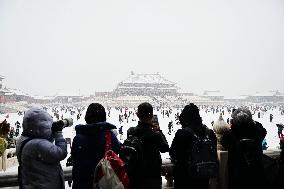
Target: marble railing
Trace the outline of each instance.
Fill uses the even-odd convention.
[[[220,168],[219,171],[219,177],[210,181],[210,189],[227,189],[228,183],[228,175],[227,166],[228,152],[226,151],[218,151],[219,163]],[[166,179],[166,183],[163,187],[164,189],[168,189],[173,188],[174,184],[173,175],[173,165],[169,159],[163,159],[162,170],[162,175]],[[1,172],[0,173],[0,187],[4,187],[17,186],[18,184],[17,178],[18,174],[17,170],[13,170],[15,171]],[[72,173],[72,167],[63,167],[65,180],[67,181],[71,181]],[[2,170],[6,170],[7,166],[3,166],[3,162],[7,162],[11,161],[11,162],[15,160],[15,157],[16,156],[12,157],[7,158],[8,154],[13,150],[5,152],[4,157],[1,162],[0,165],[2,164]],[[264,155],[265,154],[275,159],[279,159],[280,155],[280,151],[264,151]],[[13,160],[7,160],[10,158],[14,158]]]

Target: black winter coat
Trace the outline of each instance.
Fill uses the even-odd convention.
[[[191,155],[187,152],[191,152],[191,150],[193,143],[194,138],[193,134],[184,127],[184,128],[178,130],[176,133],[171,145],[170,150],[170,156],[175,165],[174,168],[174,177],[175,189],[200,188],[198,189],[208,189],[209,185],[209,179],[195,179],[190,176],[187,168],[188,168],[189,155]],[[201,137],[205,137],[206,131],[208,128],[204,125],[197,125],[193,124],[195,125],[189,125],[186,127],[190,127],[195,134]],[[214,130],[210,130],[209,137],[214,143],[217,149],[217,139],[213,131]]]
[[[165,137],[162,131],[153,131],[152,129],[152,125],[150,124],[144,123],[139,121],[137,127],[133,127],[128,130],[127,134],[129,135],[133,135],[137,136],[141,138],[143,142],[143,164],[146,165],[142,167],[141,174],[142,179],[161,178],[161,169],[162,161],[160,153],[161,152],[163,153],[168,151],[169,147]]]
[[[72,176],[73,184],[72,189],[93,189],[93,181],[94,173],[96,166],[100,160],[104,155],[105,149],[105,132],[116,128],[115,126],[107,122],[101,122],[97,123],[84,125],[78,125],[75,127],[76,131],[76,135],[73,140],[71,152],[73,163]],[[120,149],[120,143],[112,131],[112,150],[118,154]]]
[[[238,188],[247,189],[255,188],[260,189],[265,188],[266,186],[262,161],[261,162],[262,156],[262,142],[266,135],[266,131],[259,122],[254,122],[244,125],[240,125],[236,126],[232,125],[230,130],[225,133],[221,141],[223,146],[228,149],[228,158],[229,180],[229,189],[240,189]],[[241,160],[240,154],[238,148],[238,144],[240,139],[252,139],[257,142],[259,148],[257,151],[260,161],[256,162],[258,165],[256,169],[248,169],[245,165]]]

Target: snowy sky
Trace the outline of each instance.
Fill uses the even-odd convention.
[[[111,91],[116,87],[117,83],[127,78],[131,71],[138,73],[153,73],[160,72],[162,76],[176,83],[184,91],[200,93],[206,90],[220,90],[227,95],[245,94],[278,89],[284,93],[284,0],[279,0],[0,0],[0,75],[5,76],[4,85],[13,88],[18,88],[31,94],[52,95],[59,91],[67,91],[80,92],[86,94],[96,91]]]

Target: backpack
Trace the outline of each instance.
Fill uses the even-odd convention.
[[[143,165],[143,142],[142,137],[138,136],[135,134],[131,135],[129,135],[127,139],[124,142],[121,148],[120,153],[120,157],[125,163],[126,169],[131,183],[136,182],[140,179],[139,178],[140,171]]]
[[[245,139],[241,139],[237,141],[237,148],[236,148],[239,155],[239,159],[241,163],[241,166],[245,168],[254,169],[258,167],[262,160],[262,152],[260,147],[254,139],[250,139],[246,138]]]
[[[186,130],[188,130],[193,136],[193,142],[191,150],[189,153],[188,171],[189,173],[193,178],[202,179],[216,178],[218,174],[218,167],[217,147],[209,136],[210,130],[206,128],[206,132],[205,137],[201,137],[195,134],[191,129],[187,127]]]
[[[127,173],[126,174],[125,164],[118,156],[115,152],[111,150],[111,133],[110,131],[106,131],[105,136],[105,154],[104,156],[99,162],[95,169],[94,176],[94,189],[127,189],[129,184],[129,181]]]

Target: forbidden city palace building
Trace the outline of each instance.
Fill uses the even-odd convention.
[[[176,83],[170,81],[161,76],[159,73],[153,74],[137,74],[133,72],[131,72],[131,73],[126,79],[119,83],[113,93],[116,96],[128,96],[126,95],[133,96],[176,96],[178,87],[177,88]]]

